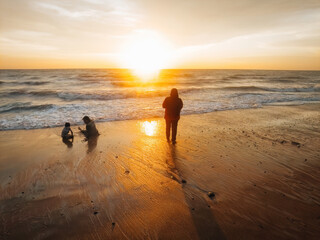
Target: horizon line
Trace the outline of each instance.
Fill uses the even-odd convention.
[[[160,71],[163,70],[243,70],[262,71],[320,71],[320,69],[315,70],[307,69],[261,69],[251,68],[253,69],[247,68],[249,69],[245,68],[162,68],[164,69],[159,69]],[[0,70],[131,70],[133,69],[127,68],[109,68],[105,67],[107,68],[0,68]]]

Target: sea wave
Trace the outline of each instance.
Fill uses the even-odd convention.
[[[48,84],[51,82],[47,81],[0,81],[0,84],[16,85],[34,85],[32,86],[43,85]]]
[[[28,79],[35,80],[39,79],[41,78],[37,76],[33,76]]]
[[[320,92],[320,87],[316,87],[312,86],[314,87],[304,87],[298,88],[300,87],[292,88],[268,88],[262,87],[261,89],[265,91],[278,92]]]
[[[148,98],[166,96],[168,95],[168,91],[159,91],[161,90],[155,91],[136,91],[132,90],[134,91],[125,91],[127,92],[119,91],[113,91],[99,92],[87,93],[75,92],[71,93],[65,92],[61,92],[57,93],[57,94],[59,98],[67,101],[80,100],[106,100],[104,101],[121,99],[140,98]]]
[[[19,112],[26,111],[22,114],[15,114],[14,112],[10,115],[4,115],[5,117],[0,119],[0,130],[27,129],[45,128],[62,126],[65,121],[69,121],[73,125],[82,123],[81,120],[84,115],[89,115],[98,122],[140,119],[159,117],[163,117],[163,109],[159,106],[160,102],[150,103],[148,109],[143,109],[144,104],[142,99],[138,102],[133,100],[124,106],[115,106],[111,103],[107,105],[102,103],[93,105],[89,104],[72,104],[60,106],[47,104],[39,105],[11,106],[11,110],[8,105],[6,110],[2,108],[0,112],[5,114],[9,111],[14,111]],[[258,108],[266,105],[282,103],[283,104],[289,104],[293,102],[296,104],[302,104],[305,102],[320,102],[320,97],[310,98],[294,98],[272,99],[250,99],[243,98],[239,99],[235,98],[232,102],[198,101],[189,101],[185,98],[185,106],[181,114],[185,115],[206,113],[216,111],[221,111],[239,109]]]
[[[0,97],[17,97],[22,96],[45,97],[53,97],[61,99],[66,101],[83,100],[110,100],[132,98],[142,98],[163,97],[168,95],[169,89],[165,88],[154,90],[149,90],[146,88],[138,88],[130,89],[131,88],[124,90],[120,89],[116,90],[108,90],[104,91],[100,90],[82,91],[76,91],[70,92],[55,90],[36,90],[38,91],[23,89],[17,89],[4,92],[0,92]],[[196,87],[190,86],[191,87],[179,88],[179,92],[182,94],[200,94],[206,92],[210,92],[214,93],[221,92],[228,92],[232,93],[237,92],[241,93],[243,92],[247,93],[276,92],[282,93],[315,92],[320,92],[320,86],[293,88],[274,88],[251,86],[243,86],[221,87],[208,87],[204,88],[201,86]]]
[[[49,81],[24,81],[26,82],[17,83],[19,84],[34,85],[44,85],[50,83]]]
[[[17,97],[21,96],[44,97],[55,97],[66,101],[79,100],[110,100],[130,98],[144,98],[164,96],[168,95],[168,90],[162,90],[152,91],[144,90],[146,91],[140,90],[131,90],[124,91],[120,90],[116,91],[99,91],[77,92],[67,92],[51,90],[46,90],[32,91],[24,89],[20,89],[18,90],[13,90],[5,92],[0,92],[0,97]],[[187,92],[185,89],[180,92]]]
[[[169,95],[171,88],[177,88],[184,103],[182,114],[194,114],[207,112],[245,108],[254,108],[276,103],[300,103],[320,101],[320,72],[285,71],[227,70],[166,70],[161,73],[159,78],[145,83],[130,76],[130,72],[125,70],[97,70],[73,69],[71,70],[0,70],[0,130],[13,129],[26,129],[59,126],[66,121],[76,124],[81,124],[83,115],[88,115],[99,121],[110,121],[145,118],[163,116],[163,111],[161,104],[164,98]]]
[[[13,103],[0,106],[0,113],[12,112],[16,112],[16,111],[20,112],[25,111],[42,110],[46,110],[54,107],[54,104],[49,104],[33,105],[29,102],[16,102],[18,103]]]
[[[263,90],[262,88],[254,86],[234,86],[230,87],[226,87],[218,88],[214,88],[217,90],[232,91],[259,91]]]
[[[121,99],[126,98],[126,96],[119,94],[106,94],[86,93],[73,93],[61,92],[56,95],[61,99],[68,101],[79,100],[108,100]]]
[[[235,87],[230,87],[216,88],[216,90],[223,90],[242,91],[259,91],[278,92],[320,92],[320,87],[316,86],[308,87],[300,87],[290,88],[272,88],[266,87],[248,86],[233,86]]]
[[[24,89],[16,89],[14,90],[9,91],[5,92],[2,92],[0,93],[0,97],[15,97],[24,95],[41,96],[45,97],[50,96],[56,96],[57,92],[53,90],[46,90],[32,91]]]

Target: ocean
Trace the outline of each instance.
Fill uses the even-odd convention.
[[[129,70],[121,69],[72,69],[68,70],[0,70],[0,130],[43,128],[61,126],[66,122],[73,124],[83,124],[81,119],[85,114],[98,121],[111,121],[157,117],[163,117],[162,103],[165,97],[169,95],[171,88],[177,88],[184,103],[181,115],[206,113],[216,111],[250,108],[259,108],[265,105],[294,104],[301,104],[320,101],[320,71],[283,71],[261,70],[162,70],[157,78],[147,82],[140,81],[131,74]]]

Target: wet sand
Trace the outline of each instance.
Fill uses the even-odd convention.
[[[166,143],[163,119],[147,119],[155,122],[147,132],[145,121],[132,120],[96,124],[101,134],[96,141],[84,142],[76,127],[72,126],[76,136],[72,146],[67,146],[59,137],[62,128],[0,132],[0,239],[320,239],[320,103],[298,106],[272,106],[259,109],[225,111],[198,115],[183,116],[179,123],[177,145]]]

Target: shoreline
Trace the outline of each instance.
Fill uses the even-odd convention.
[[[2,217],[0,226],[0,237],[6,239],[32,238],[103,239],[286,239],[318,239],[320,235],[320,194],[318,173],[320,169],[320,103],[295,106],[266,106],[254,109],[242,109],[181,116],[178,128],[177,145],[166,143],[164,119],[160,118],[106,122],[96,122],[100,135],[94,142],[82,142],[83,138],[73,125],[75,137],[72,147],[65,145],[60,138],[62,127],[39,129],[0,131],[0,150],[4,153],[0,158],[0,213]],[[154,121],[155,125],[149,129],[147,122]]]
[[[272,107],[284,107],[310,105],[319,105],[320,101],[313,101],[311,102],[295,103],[289,102],[280,102],[268,103],[260,107],[250,108],[238,108],[234,109],[216,110],[208,112],[199,113],[185,114],[181,114],[181,117],[185,117],[189,116],[200,115],[212,114],[212,113],[229,111],[246,110],[250,110],[267,108]],[[96,124],[110,123],[114,122],[137,121],[150,121],[150,119],[155,120],[163,119],[163,117],[149,117],[151,118],[130,119],[108,120],[101,120],[92,119],[94,120]],[[52,129],[59,128],[63,128],[65,124],[61,124],[61,125],[45,127],[41,128],[34,128],[12,129],[0,129],[0,134],[1,132],[10,131],[22,131],[27,130],[27,131],[31,130]],[[70,126],[76,128],[80,126],[83,126],[85,124],[77,124]]]

